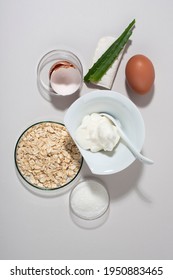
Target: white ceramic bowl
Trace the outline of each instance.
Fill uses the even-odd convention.
[[[65,115],[64,122],[65,125],[79,149],[86,162],[91,170],[93,174],[99,174],[103,175],[112,174],[120,171],[126,168],[134,162],[136,158],[134,156],[126,146],[121,141],[115,149],[111,152],[107,152],[101,151],[102,152],[92,153],[91,151],[82,149],[77,143],[75,137],[75,133],[83,118],[87,114],[103,112],[107,113],[111,115],[120,121],[123,130],[140,152],[144,143],[145,135],[145,127],[144,122],[139,110],[131,100],[121,94],[120,93],[108,90],[97,90],[88,93],[78,99],[70,106]]]

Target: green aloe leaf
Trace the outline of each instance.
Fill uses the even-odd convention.
[[[88,72],[85,76],[84,79],[85,82],[98,82],[111,66],[112,64],[117,58],[119,54],[124,47],[128,41],[128,40],[132,34],[132,30],[134,26],[135,22],[135,18],[128,26],[115,42],[109,47],[97,61]]]

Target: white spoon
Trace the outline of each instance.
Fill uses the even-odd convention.
[[[149,159],[141,154],[134,146],[131,142],[130,140],[125,134],[121,128],[119,124],[119,121],[115,121],[117,120],[113,118],[113,117],[106,113],[100,113],[101,116],[104,116],[111,120],[113,124],[117,127],[118,132],[120,136],[126,145],[138,160],[139,160],[143,163],[149,164],[153,164],[154,163],[153,160]]]

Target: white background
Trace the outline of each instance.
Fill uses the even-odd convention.
[[[1,93],[0,110],[0,162],[0,259],[173,259],[173,182],[172,178],[173,134],[173,98],[172,87],[173,73],[172,69],[173,61],[173,43],[172,36],[173,18],[173,0],[159,1],[132,0],[128,1],[104,0],[89,0],[85,1],[77,0],[0,0],[0,89]],[[37,89],[36,76],[36,68],[41,57],[50,50],[63,48],[74,52],[80,58],[84,68],[84,74],[88,69],[97,43],[100,37],[109,35],[117,37],[135,17],[136,25],[131,38],[132,42],[123,58],[112,89],[130,98],[138,107],[144,119],[146,127],[146,136],[143,153],[156,161],[153,166],[143,165],[137,161],[121,173],[100,177],[107,187],[111,198],[110,212],[106,223],[95,229],[83,229],[74,224],[69,214],[68,201],[69,193],[53,198],[42,198],[32,194],[22,186],[16,175],[13,156],[16,141],[22,131],[30,124],[37,120],[63,118],[65,111],[75,99],[73,98],[64,99],[58,98],[50,102],[43,98]],[[125,83],[125,66],[129,58],[136,53],[142,53],[151,59],[154,65],[156,74],[154,89],[147,96],[140,96],[130,93]],[[91,175],[90,171],[85,164],[81,176]],[[84,85],[81,95],[93,90]]]

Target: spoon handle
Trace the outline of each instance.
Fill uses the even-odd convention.
[[[134,147],[131,143],[128,138],[119,126],[117,126],[117,130],[118,130],[120,136],[125,143],[129,148],[132,153],[133,153],[135,157],[139,159],[142,163],[151,164],[155,163],[153,162],[154,161],[144,156],[139,152]]]

